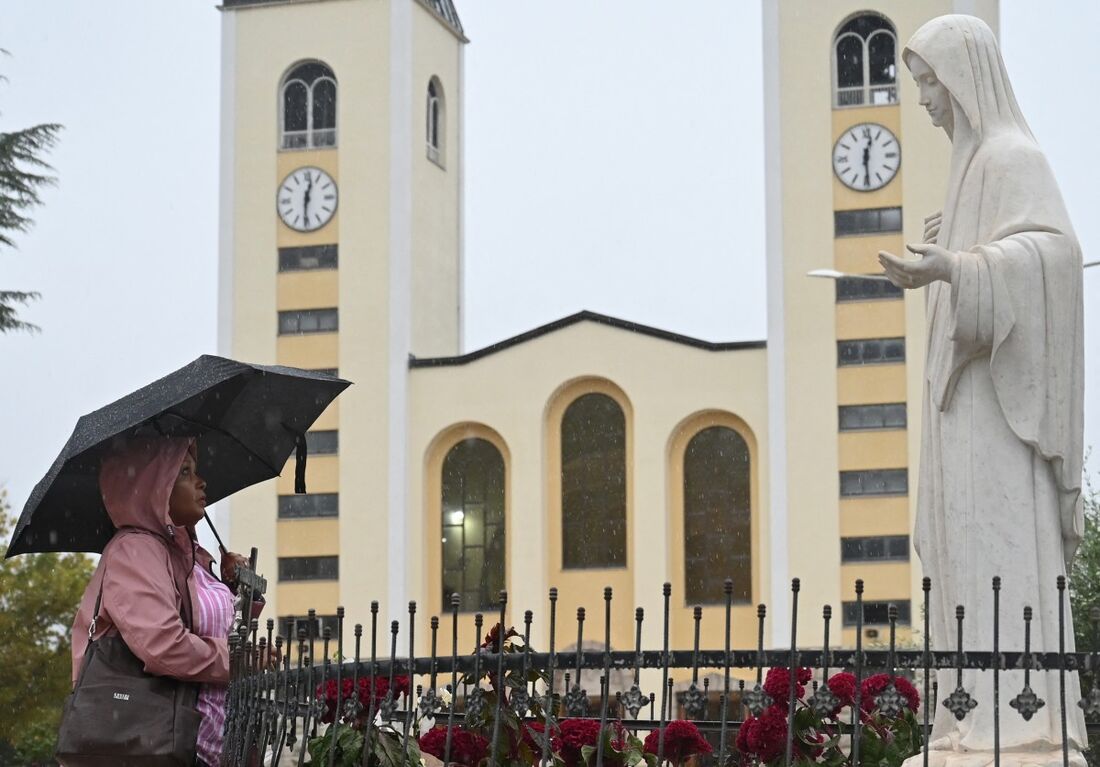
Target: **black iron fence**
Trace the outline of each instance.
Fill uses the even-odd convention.
[[[991,707],[997,753],[1001,734],[1046,706],[1057,707],[1063,763],[1070,764],[1069,717],[1083,715],[1089,731],[1100,731],[1100,609],[1089,616],[1094,638],[1091,651],[1066,651],[1072,640],[1065,578],[1058,578],[1058,649],[1030,647],[1031,607],[1018,616],[1000,616],[1000,578],[991,583],[992,623],[977,634],[993,639],[989,650],[969,650],[965,607],[956,607],[956,640],[951,647],[931,647],[928,617],[933,585],[925,578],[918,649],[899,645],[897,610],[890,606],[887,641],[874,650],[863,646],[863,582],[856,581],[855,647],[837,647],[831,606],[823,607],[821,629],[808,648],[798,625],[799,580],[792,581],[789,648],[765,648],[766,607],[757,607],[755,649],[731,648],[732,581],[725,582],[724,648],[700,647],[702,609],[694,610],[694,645],[690,650],[669,647],[671,585],[664,584],[661,649],[642,647],[644,610],[635,610],[633,650],[611,650],[613,593],[605,588],[601,650],[585,649],[586,610],[565,621],[557,612],[558,590],[550,589],[546,611],[548,651],[536,652],[530,644],[534,613],[526,610],[521,628],[506,628],[507,594],[501,591],[498,616],[460,613],[459,597],[452,598],[450,636],[441,637],[438,617],[428,620],[431,654],[416,655],[418,608],[410,602],[406,622],[379,626],[379,604],[372,601],[368,626],[353,625],[351,647],[344,646],[345,610],[338,607],[335,633],[327,625],[319,636],[300,627],[296,637],[276,636],[274,622],[243,624],[230,640],[232,675],[228,696],[223,765],[294,764],[314,763],[420,767],[420,748],[448,764],[553,764],[574,741],[562,735],[570,721],[587,720],[591,748],[566,767],[639,764],[623,754],[633,749],[653,764],[695,762],[710,764],[806,764],[843,754],[843,764],[893,764],[921,752],[928,763],[928,733],[939,706],[961,721],[979,707]],[[978,700],[964,682],[964,671],[991,675],[992,699]],[[1039,674],[1057,677],[1058,700],[1042,700],[1031,688],[1031,679]],[[1002,622],[1023,621],[1024,647],[1001,648]],[[471,647],[459,647],[459,624],[471,620],[478,638]],[[687,720],[702,739],[686,741],[677,720]],[[936,681],[947,671],[953,688],[942,692]],[[468,745],[473,731],[482,751]],[[561,652],[562,637],[576,643]],[[586,689],[598,675],[598,690]]]

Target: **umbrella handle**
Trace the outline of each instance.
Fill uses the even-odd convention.
[[[219,550],[223,555],[227,553],[227,550],[209,516],[204,509],[204,518],[218,542]]]

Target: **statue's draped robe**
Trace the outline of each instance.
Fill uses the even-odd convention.
[[[905,50],[924,59],[952,94],[955,120],[951,174],[938,245],[959,254],[950,283],[932,282],[927,291],[928,341],[915,543],[925,574],[933,580],[930,620],[933,645],[940,650],[956,648],[956,605],[965,605],[964,644],[969,649],[992,650],[992,577],[1001,576],[1000,649],[1024,649],[1023,607],[1032,606],[1031,645],[1036,652],[1059,649],[1058,575],[1064,575],[1082,534],[1081,478],[1083,443],[1083,316],[1081,252],[1049,166],[1019,112],[991,31],[972,17],[950,16],[932,21],[916,33]],[[1033,671],[1030,686],[1047,704],[1028,722],[1007,704],[1023,687],[1022,671],[1000,675],[1001,750],[1055,750],[1062,743],[1058,674]],[[992,751],[994,743],[992,673],[975,671],[964,674],[964,687],[979,703],[960,723],[938,702],[931,740],[935,749]],[[1086,744],[1077,674],[1067,675],[1066,702],[1070,741]],[[957,686],[954,671],[938,673],[940,702]],[[1074,648],[1066,593],[1066,649]]]

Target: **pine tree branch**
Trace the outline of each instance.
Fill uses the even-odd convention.
[[[41,204],[41,189],[56,184],[56,178],[51,174],[53,169],[42,157],[57,144],[61,126],[57,124],[42,124],[12,132],[0,133],[0,246],[14,247],[13,233],[27,232],[33,222],[29,214],[31,209]]]
[[[35,333],[41,331],[38,326],[18,319],[14,305],[18,304],[26,306],[31,302],[40,298],[40,294],[36,292],[18,291],[0,291],[0,334],[18,331]]]

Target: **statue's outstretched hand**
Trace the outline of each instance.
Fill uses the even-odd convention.
[[[930,215],[924,219],[924,224],[923,243],[935,243],[941,227],[942,219],[942,210]]]
[[[949,283],[954,265],[958,255],[937,245],[925,243],[906,245],[907,249],[922,257],[915,260],[903,259],[885,251],[879,251],[879,262],[883,267],[887,277],[895,286],[906,289],[913,289],[923,287],[934,281],[941,280]]]

